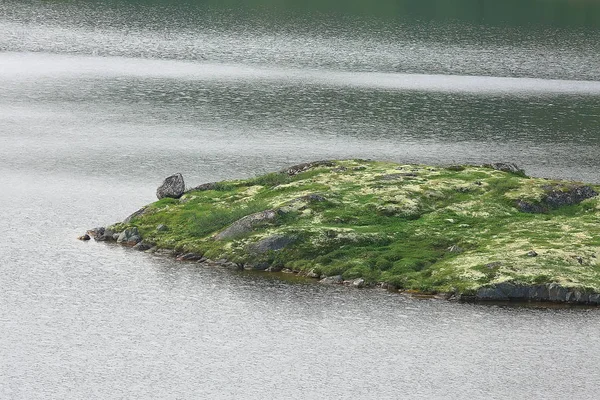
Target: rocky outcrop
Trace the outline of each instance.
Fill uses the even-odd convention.
[[[185,193],[185,185],[183,177],[179,172],[177,174],[167,177],[159,187],[157,188],[156,195],[159,200],[166,197],[178,199]]]
[[[569,303],[600,305],[600,294],[587,292],[581,289],[568,288],[556,283],[533,285],[526,285],[510,282],[504,282],[495,285],[479,288],[474,295],[460,295],[456,297],[463,301],[529,301],[546,302]]]
[[[242,236],[251,232],[257,227],[272,221],[277,217],[277,212],[273,210],[266,210],[264,211],[249,215],[242,218],[233,223],[227,228],[215,236],[215,239],[220,240],[231,239],[237,237]]]
[[[516,202],[516,206],[520,211],[528,213],[545,213],[553,209],[565,206],[574,205],[578,204],[587,199],[597,196],[598,194],[591,186],[585,185],[572,185],[568,186],[562,185],[549,185],[544,188],[545,193],[539,202],[535,202],[519,199]]]

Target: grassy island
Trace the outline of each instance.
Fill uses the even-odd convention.
[[[488,299],[536,298],[550,300],[600,303],[600,186],[580,183],[529,177],[510,164],[479,166],[442,166],[408,165],[360,160],[310,162],[252,179],[208,183],[186,191],[180,198],[164,198],[139,210],[124,222],[106,228],[115,238],[123,231],[133,232],[150,250],[169,249],[180,255],[193,254],[212,260],[224,260],[240,268],[278,271],[285,269],[316,278],[334,277],[348,281],[360,278],[366,285],[383,283],[388,287],[430,293],[444,293]]]

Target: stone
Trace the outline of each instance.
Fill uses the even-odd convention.
[[[593,293],[589,295],[588,302],[591,304],[596,304],[596,305],[600,304],[600,293]]]
[[[141,251],[145,251],[151,249],[153,246],[154,245],[150,243],[142,240],[133,246],[133,249],[136,250]]]
[[[242,269],[258,271],[263,271],[271,269],[271,267],[268,263],[264,262],[260,262],[262,263],[254,264],[245,264]]]
[[[538,255],[538,253],[536,251],[532,250],[530,251],[526,254],[526,255],[530,257],[537,257]]]
[[[87,233],[83,235],[78,237],[78,240],[87,241],[91,239],[89,235]]]
[[[183,177],[179,172],[177,174],[167,177],[159,187],[157,188],[156,195],[159,200],[168,197],[177,199],[181,197],[185,192],[185,185]]]
[[[358,288],[364,288],[366,285],[366,281],[362,278],[358,278],[352,281],[352,286]]]
[[[104,235],[106,228],[104,227],[95,227],[97,228],[90,229],[86,231],[86,234],[92,238],[96,238],[96,237]]]
[[[558,208],[564,206],[575,205],[580,203],[584,200],[597,196],[598,194],[592,187],[584,185],[569,185],[557,184],[555,185],[549,185],[544,188],[545,193],[540,202],[536,203],[521,199],[516,200],[516,206],[520,211],[528,213],[545,213],[552,209]]]
[[[117,240],[117,243],[130,246],[134,246],[142,240],[142,239],[136,226],[132,228],[128,228],[121,232]]]
[[[562,206],[579,204],[584,200],[594,197],[598,195],[590,186],[581,185],[568,186],[570,187],[558,186],[550,186],[546,189],[547,193],[543,201],[545,203],[552,208],[557,208]]]
[[[208,182],[210,183],[205,183],[191,188],[186,190],[185,193],[187,193],[195,191],[204,191],[213,190],[217,189],[220,183],[221,182]]]
[[[189,252],[191,253],[185,253],[181,255],[176,258],[177,261],[199,261],[205,258],[200,254],[194,253]]]
[[[132,221],[134,219],[145,214],[149,207],[145,206],[141,208],[133,213],[123,220],[124,223],[128,223]]]
[[[163,224],[159,224],[156,229],[159,232],[164,232],[168,231],[168,227],[167,226]]]
[[[479,300],[506,301],[510,299],[500,288],[496,287],[483,287],[478,289],[475,296]]]
[[[261,254],[271,251],[276,251],[281,250],[285,248],[296,241],[296,239],[292,237],[279,234],[275,234],[277,235],[270,236],[248,246],[248,248],[251,252]]]
[[[538,301],[545,301],[549,300],[549,290],[547,285],[534,285],[529,288],[529,297],[527,297],[531,300]]]
[[[215,236],[215,240],[221,240],[230,239],[244,235],[253,231],[257,227],[272,221],[278,216],[275,210],[267,210],[246,216],[234,222],[227,228]]]
[[[507,163],[499,162],[497,163],[485,164],[481,166],[483,167],[492,168],[492,169],[504,172],[506,172],[518,174],[524,174],[524,170],[518,167],[516,164],[512,163]]]
[[[447,248],[447,250],[448,252],[453,253],[462,253],[463,251],[463,249],[456,245],[453,245]]]
[[[564,287],[556,283],[551,283],[547,285],[548,289],[548,300],[551,301],[558,302],[562,302],[566,301],[567,289]]]
[[[114,241],[113,237],[114,233],[112,230],[102,227],[98,227],[87,231],[86,234],[91,237],[95,239],[93,240],[100,241]]]
[[[334,276],[326,277],[320,280],[319,282],[325,284],[343,284],[344,281],[341,275],[336,275]]]
[[[292,166],[280,171],[280,173],[284,173],[290,176],[293,176],[306,171],[313,168],[325,166],[328,167],[332,167],[336,165],[331,161],[325,160],[311,162],[299,164]]]
[[[306,276],[310,278],[313,278],[318,279],[320,276],[320,274],[316,273],[314,269],[311,269],[307,274]]]

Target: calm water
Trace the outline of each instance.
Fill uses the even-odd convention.
[[[594,308],[547,309],[455,304],[432,300],[420,301],[384,292],[325,287],[181,264],[119,248],[74,240],[84,229],[117,221],[154,198],[154,189],[166,175],[182,171],[189,184],[249,176],[312,159],[355,157],[429,163],[517,162],[532,175],[600,182],[600,4],[592,1],[445,1],[350,2],[324,1],[279,7],[269,2],[245,2],[244,9],[231,2],[183,2],[175,7],[168,1],[44,2],[0,1],[0,274],[0,399],[139,398],[534,398],[596,397],[600,382],[592,367],[600,362],[599,313]]]

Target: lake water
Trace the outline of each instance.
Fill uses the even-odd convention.
[[[545,398],[596,397],[600,383],[594,368],[600,361],[599,312],[588,308],[546,308],[459,304],[436,300],[418,300],[387,292],[330,287],[178,263],[121,248],[74,240],[86,229],[115,222],[154,199],[154,190],[166,175],[181,171],[190,185],[223,179],[246,177],[310,160],[353,157],[440,164],[514,161],[532,175],[600,182],[600,4],[589,1],[457,1],[308,2],[284,7],[275,2],[182,2],[176,6],[166,1],[45,2],[3,0],[0,4],[0,295],[0,399],[205,398]]]

